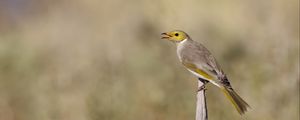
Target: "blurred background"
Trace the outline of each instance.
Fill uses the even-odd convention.
[[[228,0],[224,1],[216,0],[148,0],[142,1],[134,0],[11,0],[0,0],[0,120],[191,120],[195,119],[197,79],[182,67],[177,58],[174,44],[160,39],[160,33],[176,29],[184,30],[195,40],[204,44],[215,56],[228,76],[237,92],[249,103],[252,108],[243,118],[249,120],[299,120],[299,0]],[[209,84],[207,94],[209,120],[237,120],[242,119],[229,102],[215,86]]]

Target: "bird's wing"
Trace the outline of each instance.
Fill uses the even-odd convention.
[[[184,63],[183,61],[183,64],[187,69],[188,70],[196,76],[200,78],[204,79],[210,82],[219,87],[221,87],[221,83],[218,81],[216,81],[215,75],[213,75],[209,74],[209,72],[198,67],[194,64],[188,63]]]
[[[187,47],[191,48],[181,52],[187,52],[182,54],[185,57],[181,57],[183,58],[181,61],[184,66],[190,71],[194,74],[201,78],[205,79],[209,81],[218,86],[223,85],[223,83],[229,83],[226,77],[226,76],[215,59],[207,49],[202,45],[199,43],[195,42]]]
[[[187,63],[183,62],[183,64],[188,70],[196,73],[200,75],[200,79],[201,78],[208,80],[214,80],[215,79],[214,75],[209,74],[208,71],[205,70],[200,68],[196,65],[192,63]]]
[[[205,58],[209,60],[206,60],[210,62],[207,62],[207,65],[211,67],[209,68],[211,68],[213,73],[216,73],[214,74],[218,77],[217,78],[223,86],[227,87],[231,87],[229,80],[228,80],[226,75],[223,71],[220,66],[217,62],[215,58],[210,54],[206,57]]]

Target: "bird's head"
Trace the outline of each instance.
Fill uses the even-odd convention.
[[[165,39],[170,41],[175,42],[177,43],[189,38],[189,36],[184,32],[179,30],[175,30],[173,31],[162,33],[160,34],[162,35],[161,39]]]

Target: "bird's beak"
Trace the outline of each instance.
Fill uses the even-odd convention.
[[[162,35],[161,39],[167,39],[171,37],[169,34],[165,33],[161,33],[161,37]]]

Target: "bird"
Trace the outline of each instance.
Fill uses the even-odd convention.
[[[226,75],[223,71],[220,66],[217,62],[215,58],[207,48],[202,44],[196,41],[192,40],[190,36],[185,32],[181,30],[175,30],[167,32],[161,33],[161,39],[167,40],[172,42],[176,44],[177,48],[177,55],[179,59],[179,60],[186,69],[197,77],[201,81],[205,83],[198,89],[200,91],[204,89],[205,89],[205,84],[209,82],[221,89],[226,97],[227,97],[232,104],[240,115],[242,115],[250,108],[249,104],[240,97],[235,91],[232,87]]]

